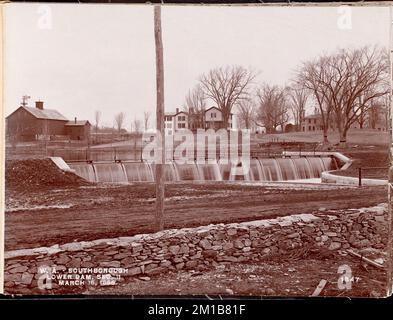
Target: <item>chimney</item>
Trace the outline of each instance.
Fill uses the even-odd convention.
[[[36,108],[41,110],[45,109],[43,107],[43,101],[36,101],[35,104]]]
[[[77,117],[75,117],[74,119],[75,125],[77,122]]]
[[[176,108],[176,113],[179,113],[179,108]]]

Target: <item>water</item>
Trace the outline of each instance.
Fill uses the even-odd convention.
[[[332,158],[328,157],[300,157],[298,158],[277,158],[251,159],[250,164],[250,170],[242,175],[236,174],[236,166],[217,162],[205,164],[181,164],[174,162],[165,164],[165,181],[234,181],[238,180],[251,181],[280,181],[297,180],[319,178],[322,171],[337,169],[336,161]],[[75,173],[88,181],[93,182],[127,183],[128,182],[154,182],[155,166],[144,162],[123,162],[119,163],[109,162],[92,163],[70,163],[69,166],[76,171]]]
[[[129,182],[127,176],[127,174],[122,163],[97,163],[92,165],[96,174],[96,181],[94,182],[105,182],[120,183],[124,183]]]

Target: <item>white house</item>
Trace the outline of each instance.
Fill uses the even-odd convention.
[[[176,115],[175,113],[174,119],[175,131],[177,131],[183,129],[188,129],[188,113],[184,111],[179,111],[178,107],[176,110]]]
[[[179,108],[176,108],[176,112],[174,113],[165,113],[164,118],[165,135],[172,135],[177,131],[188,128],[188,113],[184,111],[179,111]]]
[[[173,135],[175,128],[174,123],[175,113],[165,113],[164,117],[164,121],[165,135]]]
[[[205,111],[204,121],[205,123],[205,129],[213,129],[217,130],[218,129],[223,128],[223,118],[222,111],[216,107],[214,106],[206,110]],[[228,128],[226,129],[232,129],[233,125],[233,115],[231,112],[228,123]]]
[[[173,135],[177,131],[184,129],[199,129],[190,126],[190,116],[187,112],[178,110],[180,109],[176,107],[176,112],[169,113],[165,113],[164,119],[165,121],[165,135]],[[204,111],[203,124],[200,124],[202,129],[212,129],[217,130],[223,128],[223,118],[221,110],[214,106]],[[233,129],[233,114],[231,113],[229,120],[228,129]]]

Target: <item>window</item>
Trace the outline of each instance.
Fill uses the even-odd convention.
[[[172,130],[169,130],[168,133],[170,135],[172,135]]]
[[[172,123],[169,123],[167,124],[166,125],[167,128],[172,128]]]
[[[185,128],[186,126],[185,125],[187,124],[183,123],[178,123],[178,128]]]
[[[311,119],[308,119],[308,123],[310,124],[311,123]]]
[[[314,124],[316,124],[317,120],[318,119],[314,119]]]
[[[211,113],[211,118],[217,118],[217,116],[215,112]]]
[[[311,126],[310,127],[309,125],[308,130],[311,131]]]
[[[178,116],[178,121],[186,121],[186,117],[184,116]]]

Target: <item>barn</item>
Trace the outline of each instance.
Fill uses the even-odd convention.
[[[36,101],[35,107],[21,106],[9,115],[6,118],[6,127],[7,137],[14,141],[25,141],[48,140],[86,140],[90,138],[90,123],[87,121],[70,121],[64,116],[56,110],[52,109],[44,109],[44,103],[41,101]]]
[[[91,125],[88,120],[78,120],[75,117],[74,121],[68,121],[65,125],[65,130],[67,137],[68,135],[71,140],[84,140],[89,139],[90,135]]]

